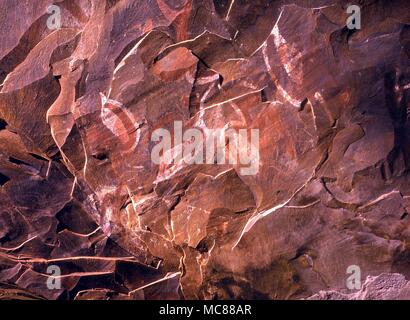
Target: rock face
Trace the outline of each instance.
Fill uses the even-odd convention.
[[[344,293],[333,291],[321,291],[308,299],[310,300],[408,300],[410,295],[410,285],[403,275],[399,274],[388,274],[384,273],[375,277],[368,276],[362,287],[358,292],[352,293]]]
[[[0,299],[309,299],[410,299],[407,281],[410,277],[410,127],[407,116],[410,110],[410,3],[406,0],[359,0],[361,29],[348,29],[347,0],[62,0],[0,1],[0,259]],[[231,145],[240,135],[223,137],[218,149],[201,134],[203,162],[190,163],[184,150],[193,144],[190,139],[180,139],[177,133],[222,129],[248,133],[246,139]],[[169,155],[172,161],[156,163],[151,155],[166,138],[155,139],[155,132],[170,132],[171,147],[158,154],[164,159]],[[247,155],[249,162],[229,161],[233,145],[240,156]],[[255,153],[249,153],[250,131],[258,132]],[[358,288],[349,289],[345,283],[353,275]],[[357,274],[347,272],[354,265]]]

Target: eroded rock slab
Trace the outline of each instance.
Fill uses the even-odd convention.
[[[410,107],[410,8],[407,0],[361,1],[361,29],[347,29],[347,3],[341,0],[216,1],[208,0],[72,0],[20,2],[5,0],[0,3],[0,133],[0,299],[357,299],[408,299],[410,220],[410,129],[408,119]],[[233,137],[221,140],[221,148],[208,149],[206,131],[219,130],[258,130],[257,150],[246,164],[231,161]],[[193,141],[179,139],[178,132],[202,131],[203,161],[187,163],[184,151]],[[153,139],[154,132],[170,132],[172,162],[156,164],[152,156],[159,139]],[[361,287],[354,292],[345,288],[350,266],[359,267]],[[236,151],[249,157],[246,140],[240,140]],[[57,269],[59,286],[50,288],[50,276]],[[219,159],[218,150],[226,153]]]

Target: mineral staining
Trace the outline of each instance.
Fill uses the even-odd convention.
[[[410,194],[409,171],[410,157],[408,116],[410,105],[410,9],[408,0],[361,1],[360,29],[348,29],[354,23],[344,0],[215,1],[209,0],[114,0],[26,1],[4,0],[0,1],[0,135],[0,298],[53,299],[394,299],[408,299]],[[229,161],[230,147],[229,134],[222,141],[224,159],[218,163],[217,148],[203,148],[202,161],[154,162],[151,154],[158,142],[151,139],[154,132],[168,132],[173,143],[176,122],[185,134],[189,129],[239,131],[246,130],[248,144],[236,143],[237,148],[251,149],[251,132],[258,132],[257,148],[251,161]],[[174,155],[192,139],[188,138],[170,146]],[[58,281],[50,281],[49,269],[58,271]],[[244,169],[255,169],[249,175]]]

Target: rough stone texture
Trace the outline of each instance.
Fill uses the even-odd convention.
[[[388,274],[384,273],[375,277],[368,276],[365,282],[360,290],[354,293],[345,293],[333,291],[321,291],[308,299],[310,300],[399,300],[408,299],[410,294],[410,285],[403,275],[399,274]]]
[[[0,1],[0,263],[0,299],[246,299],[410,299],[408,280],[410,276],[410,174],[410,129],[408,118],[410,107],[410,2],[406,0],[365,0],[357,2],[362,8],[362,30],[346,29],[348,1],[336,0],[28,0],[4,0]],[[172,129],[175,121],[182,121],[184,128],[257,128],[260,133],[260,168],[256,176],[241,174],[240,166],[211,164],[158,166],[151,161],[151,133],[158,128]],[[346,291],[347,266],[359,265],[364,285],[359,292]],[[47,29],[48,6],[54,3],[61,8],[61,29]],[[47,268],[52,265],[61,267],[61,289],[47,289]]]

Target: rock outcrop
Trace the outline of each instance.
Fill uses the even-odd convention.
[[[357,1],[361,9],[361,28],[352,30],[346,27],[348,3],[342,0],[151,0],[4,0],[0,1],[0,229],[0,298],[42,299],[298,299],[315,298],[410,299],[407,282],[410,278],[410,125],[408,119],[410,107],[410,4],[408,0]],[[246,165],[228,161],[231,138],[222,141],[223,159],[204,141],[204,160],[189,164],[183,149],[192,142],[178,140],[176,131],[222,129],[258,131],[257,151]],[[171,133],[173,162],[157,164],[151,156],[159,141],[152,137],[158,129]],[[352,265],[359,267],[363,287],[355,291],[346,288],[347,270]],[[247,144],[238,144],[238,152],[249,156]],[[394,290],[380,288],[380,279]],[[242,170],[249,165],[255,171]]]

